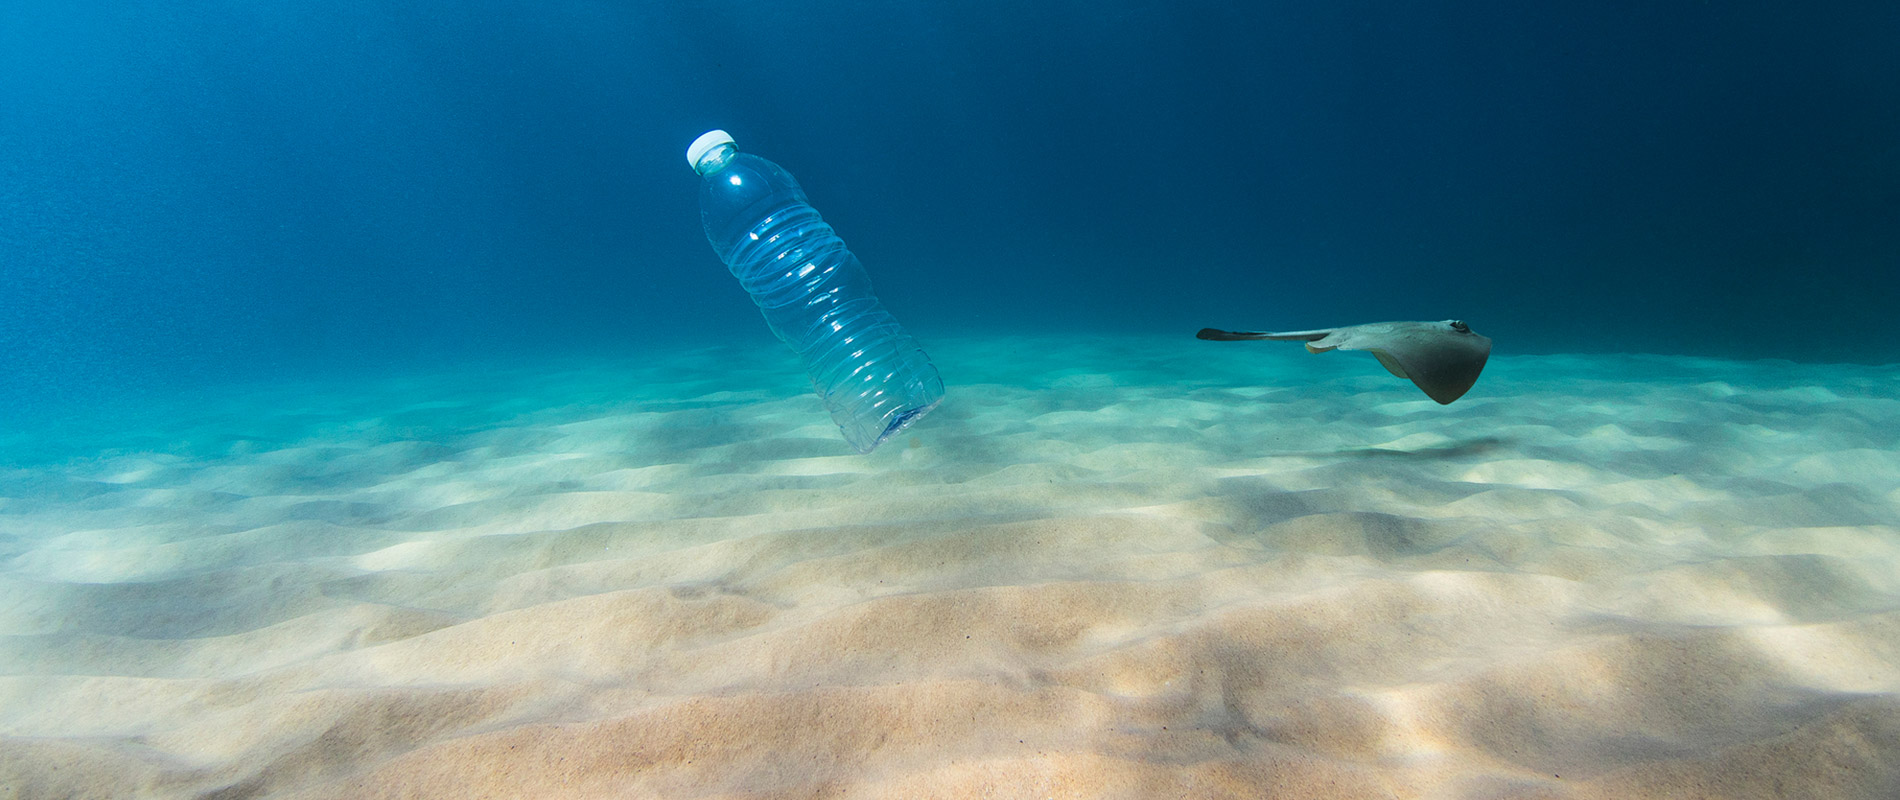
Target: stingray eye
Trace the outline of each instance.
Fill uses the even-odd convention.
[[[1468,333],[1469,331],[1468,325],[1462,320],[1450,320],[1450,326],[1456,331],[1464,333]]]

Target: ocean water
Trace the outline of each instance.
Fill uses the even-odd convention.
[[[1882,4],[1616,3],[1562,8],[1500,3],[666,3],[140,4],[19,0],[0,13],[0,795],[18,797],[1894,797],[1900,788],[1900,157],[1900,8]],[[854,455],[701,234],[685,145],[711,127],[794,172],[945,376],[944,405],[869,456]],[[1291,343],[1197,341],[1197,328],[1287,330],[1449,317],[1497,341],[1472,393],[1441,407],[1361,353],[1307,354]]]

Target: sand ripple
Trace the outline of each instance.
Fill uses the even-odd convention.
[[[1646,357],[1499,357],[1469,398],[1442,409],[1365,363],[1279,348],[1214,345],[1185,339],[956,339],[933,346],[953,394],[927,421],[867,459],[848,453],[775,347],[684,352],[639,361],[460,372],[345,386],[259,387],[212,404],[164,407],[113,433],[19,440],[0,479],[0,797],[838,797],[1760,798],[1900,796],[1900,376],[1889,369]]]

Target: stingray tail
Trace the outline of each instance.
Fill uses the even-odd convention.
[[[1203,328],[1197,334],[1197,339],[1217,341],[1266,340],[1288,340],[1311,341],[1320,339],[1331,333],[1332,330],[1292,332],[1283,333],[1231,331],[1209,328]]]
[[[1197,339],[1215,341],[1233,341],[1254,339],[1261,338],[1264,334],[1257,332],[1243,332],[1229,331],[1211,328],[1203,328],[1197,334]]]

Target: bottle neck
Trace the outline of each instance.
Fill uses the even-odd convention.
[[[724,143],[714,148],[701,157],[695,165],[695,171],[702,176],[713,174],[725,168],[737,154],[736,147],[731,143]]]

